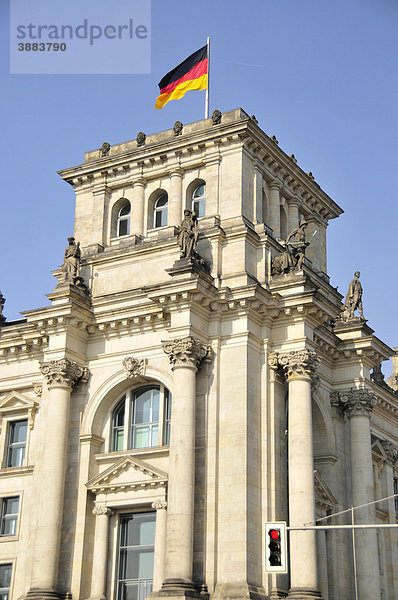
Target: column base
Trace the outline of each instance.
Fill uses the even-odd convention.
[[[195,585],[191,580],[179,578],[169,578],[164,581],[160,590],[153,592],[150,597],[153,598],[167,598],[171,600],[175,597],[181,600],[181,598],[189,598],[199,600],[208,600],[210,594],[206,593],[200,593]]]
[[[305,588],[291,588],[288,593],[287,600],[311,600],[315,598],[321,600],[322,598],[320,591],[315,589]]]
[[[47,590],[36,588],[31,588],[28,592],[25,597],[26,600],[60,600],[62,596],[53,590]],[[66,596],[63,593],[62,597]]]
[[[217,583],[212,599],[215,600],[268,600],[268,597],[265,593],[264,588],[245,583]]]

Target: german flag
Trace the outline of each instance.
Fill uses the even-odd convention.
[[[208,89],[208,60],[207,45],[195,52],[163,77],[159,83],[160,94],[157,98],[155,108],[160,109],[170,100],[174,100],[181,99],[187,91]]]

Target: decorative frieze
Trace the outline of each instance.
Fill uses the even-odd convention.
[[[363,415],[370,416],[374,406],[376,405],[377,401],[374,395],[369,391],[365,389],[355,389],[353,388],[347,391],[337,392],[331,393],[331,403],[338,411],[342,416],[345,412],[350,419],[353,416]]]
[[[126,357],[123,361],[123,368],[126,375],[129,378],[144,376],[146,368],[147,363],[147,359],[138,359],[131,357]]]
[[[48,362],[44,362],[40,363],[40,371],[45,377],[49,388],[58,386],[74,388],[78,383],[88,381],[89,371],[87,367],[83,367],[76,363],[65,358],[57,360],[52,360]]]
[[[164,351],[169,357],[172,370],[181,367],[193,367],[197,369],[202,361],[211,361],[213,357],[213,351],[211,347],[204,344],[192,336],[189,336],[185,338],[178,338],[174,340],[162,342]]]
[[[94,515],[99,516],[103,515],[110,516],[113,514],[113,511],[109,508],[105,506],[96,505],[93,509],[93,511],[92,511]]]
[[[159,499],[157,499],[151,505],[153,509],[158,510],[162,510],[167,508],[167,501]]]
[[[319,364],[319,360],[318,360],[315,352],[304,349],[303,350],[293,351],[282,353],[278,353],[278,363],[282,368],[288,381],[295,378],[315,379],[315,371]]]

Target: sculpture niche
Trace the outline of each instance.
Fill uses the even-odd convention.
[[[313,234],[311,238],[307,243],[306,239],[306,235],[305,231],[308,225],[308,221],[302,221],[300,225],[289,234],[285,242],[280,242],[284,247],[283,252],[272,259],[271,270],[271,275],[276,275],[289,274],[295,271],[301,270],[304,261],[306,248],[309,246],[313,238],[317,234],[317,229]]]
[[[365,320],[363,312],[362,300],[363,290],[362,286],[359,280],[360,272],[356,271],[354,274],[354,278],[350,281],[349,287],[342,310],[341,319],[346,322],[354,320],[359,320],[354,315],[355,310],[358,310],[359,314],[359,319],[363,320]]]
[[[64,261],[62,267],[62,277],[61,284],[71,284],[79,288],[87,294],[89,294],[89,290],[80,274],[81,253],[80,248],[80,242],[76,243],[74,237],[68,237],[68,245],[65,250],[64,255]]]

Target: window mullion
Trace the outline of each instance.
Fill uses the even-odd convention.
[[[160,386],[159,401],[159,414],[158,437],[158,445],[161,446],[164,444],[164,439],[165,417],[165,401],[164,386],[162,385]]]
[[[133,392],[130,390],[126,395],[125,415],[124,432],[123,449],[126,450],[132,447],[132,400]]]

